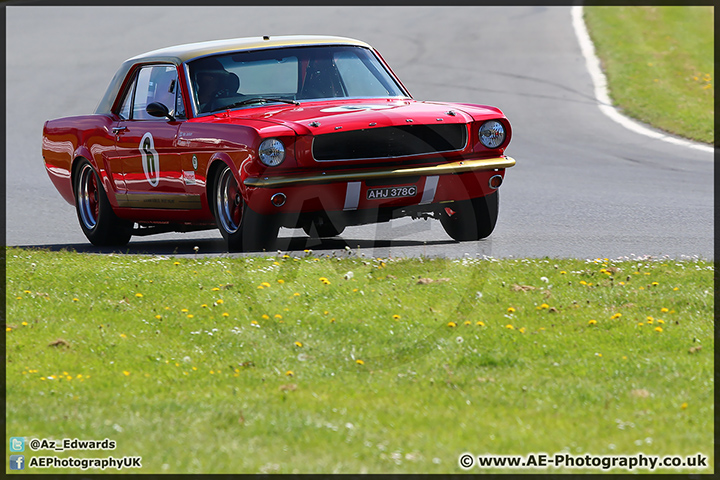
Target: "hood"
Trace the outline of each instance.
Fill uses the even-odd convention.
[[[345,99],[304,102],[297,106],[286,104],[273,104],[255,108],[248,108],[222,113],[222,123],[231,123],[235,120],[239,121],[256,120],[283,125],[292,129],[299,135],[319,135],[335,132],[361,129],[369,127],[383,127],[418,124],[450,124],[465,123],[480,119],[502,116],[500,111],[492,107],[430,102],[421,102],[409,99],[394,99]]]

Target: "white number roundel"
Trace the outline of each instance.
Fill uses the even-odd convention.
[[[159,167],[159,157],[155,149],[153,136],[150,132],[146,132],[142,138],[139,145],[139,149],[142,157],[142,164],[145,175],[150,185],[154,187],[158,185],[160,176]]]

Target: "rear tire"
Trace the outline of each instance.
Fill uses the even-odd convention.
[[[117,217],[113,211],[98,175],[88,160],[82,159],[76,166],[74,192],[76,209],[81,229],[90,242],[96,246],[123,246],[128,243],[132,235],[132,223]]]
[[[457,241],[473,241],[485,238],[491,234],[497,222],[499,206],[499,191],[495,192],[486,196],[464,201],[457,201],[441,211],[440,221],[448,235]]]
[[[218,171],[214,185],[214,198],[213,203],[217,226],[227,243],[228,251],[252,251],[271,250],[275,245],[279,229],[279,223],[273,217],[257,213],[250,209],[244,200],[236,179],[228,166],[224,166]]]

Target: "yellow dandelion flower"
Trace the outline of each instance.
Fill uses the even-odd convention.
[[[282,285],[283,284],[286,282],[282,279],[278,279],[277,282],[277,283]]]
[[[256,320],[252,320],[251,323],[251,325],[258,325],[258,322]]]
[[[478,321],[477,320],[476,325],[481,326],[485,326],[484,322],[480,321]]]
[[[450,321],[450,322],[447,323],[447,326],[451,328],[453,328],[457,326],[455,322]]]
[[[640,322],[636,325],[640,326],[644,326],[644,323],[642,322]]]
[[[673,290],[673,291],[677,291],[680,289],[678,287],[674,287]]]
[[[567,272],[563,270],[564,271],[560,271],[560,274],[563,275],[567,274]]]
[[[645,288],[641,286],[642,287],[637,288],[640,290],[645,290]]]
[[[509,307],[507,310],[508,313],[513,313],[517,310],[513,307]]]
[[[126,334],[122,333],[120,335],[121,338],[127,338]]]
[[[137,293],[134,295],[138,298],[142,298],[143,296],[143,294],[141,293]]]
[[[688,408],[688,404],[689,403],[685,402],[681,405],[681,409],[685,410],[686,409]]]
[[[622,315],[621,313],[617,313],[613,315],[612,314],[611,319],[617,319],[623,316]]]
[[[155,314],[155,318],[159,320],[160,319],[162,319],[162,315],[158,315],[160,314],[156,315]]]
[[[276,314],[275,313],[274,318],[278,319],[282,319],[283,318],[282,315],[278,314]]]
[[[227,312],[225,312],[221,315],[224,317],[229,317],[229,313]]]
[[[654,329],[657,332],[661,332],[663,331],[662,327],[658,326]]]
[[[659,310],[663,313],[667,313],[669,311],[668,308],[666,308],[664,307]]]
[[[258,287],[256,288],[260,289],[264,289],[264,286],[262,285],[258,285]]]
[[[323,282],[327,282],[328,280],[328,279],[324,277],[321,277],[320,276],[319,281]]]
[[[587,285],[587,282],[583,280],[582,279],[579,283],[582,285]]]
[[[262,282],[261,285],[267,288],[271,287],[271,284],[268,282]]]
[[[297,341],[294,344],[296,345],[294,346],[301,347],[304,345],[301,342]]]
[[[176,261],[175,263],[174,261],[174,265],[180,265],[180,262]]]
[[[360,290],[357,288],[355,288],[351,291],[353,292],[357,292]]]
[[[468,326],[472,324],[472,322],[468,320],[463,323],[465,324],[463,325]]]
[[[663,324],[665,323],[664,320],[660,319],[657,319],[657,321],[659,324]]]
[[[651,285],[654,286],[658,286],[659,284],[659,282],[652,282]]]
[[[292,295],[295,297],[300,296],[300,293],[296,292]]]
[[[593,325],[597,324],[597,321],[593,319],[591,319],[588,323],[589,325]]]
[[[360,365],[364,365],[364,361],[360,359],[357,359],[356,362],[356,364]]]
[[[202,303],[201,308],[207,308],[208,307],[207,304],[203,304]]]
[[[219,287],[215,287],[210,290],[212,291],[220,291],[220,288]]]
[[[507,329],[514,329],[514,327],[510,324],[509,324],[504,327]]]
[[[269,315],[265,314],[263,314],[261,318],[266,319],[264,320],[268,320],[270,318]]]
[[[23,326],[28,326],[28,323],[24,321],[20,324]]]
[[[518,330],[520,333],[525,333],[525,327],[523,327]]]
[[[336,319],[334,317],[330,319],[330,323],[335,323]]]
[[[181,309],[182,314],[183,313],[187,313],[189,310],[186,308],[182,308],[184,309]]]
[[[621,281],[620,283],[619,281],[619,285],[625,285],[625,282]]]
[[[396,314],[394,314],[392,318],[395,320],[399,320],[401,317],[400,315]]]
[[[535,307],[539,310],[545,309],[549,309],[549,305],[545,303],[544,303],[537,307]]]
[[[8,332],[12,331],[12,328],[10,327],[6,327],[6,332]]]
[[[128,376],[132,373],[128,371],[127,371],[123,371],[123,374],[126,376]]]
[[[651,321],[655,319],[651,316],[647,316],[646,319],[646,320]]]
[[[189,314],[188,313],[187,318],[194,318],[194,315],[193,314]]]
[[[287,376],[294,376],[294,372],[293,372],[290,370],[289,370],[284,374]]]
[[[77,302],[80,300],[76,297],[72,299],[73,302]],[[21,297],[18,297],[18,299],[21,299]]]
[[[214,303],[218,304],[222,304],[225,302],[221,299],[219,299]]]
[[[285,259],[289,258],[291,257],[287,254],[285,254],[281,257]]]

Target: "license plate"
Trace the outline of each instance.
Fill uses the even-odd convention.
[[[367,200],[412,197],[417,194],[417,186],[414,185],[410,186],[403,186],[368,189],[366,195]]]

